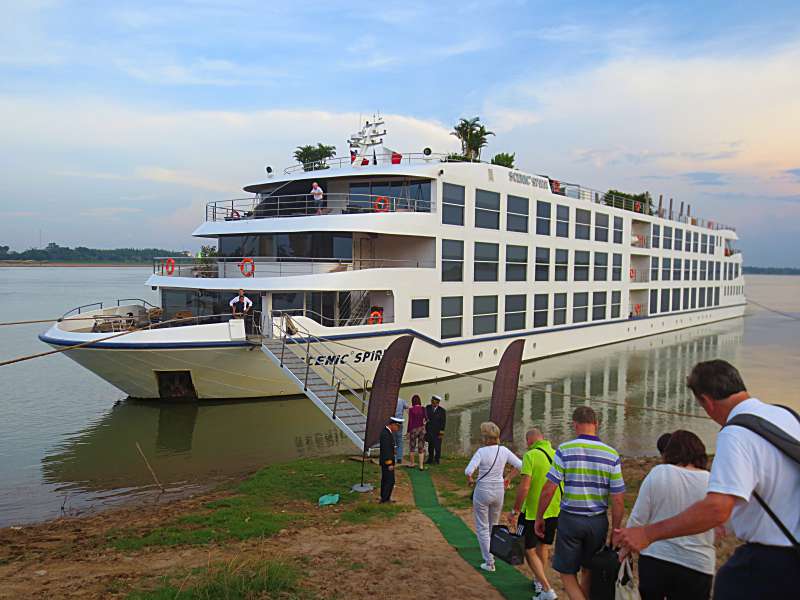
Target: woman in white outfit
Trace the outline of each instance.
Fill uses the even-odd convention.
[[[484,562],[479,566],[485,571],[495,571],[494,558],[490,552],[490,538],[492,526],[497,524],[503,508],[504,494],[510,480],[518,474],[522,466],[521,460],[507,448],[499,445],[500,430],[494,422],[483,422],[480,427],[483,446],[476,451],[465,470],[469,484],[475,486],[473,497],[473,511],[477,536]],[[513,467],[508,476],[504,478],[504,470],[507,462]],[[477,469],[478,475],[474,477]]]

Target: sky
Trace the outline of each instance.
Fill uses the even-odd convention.
[[[295,146],[320,142],[335,145],[341,154],[361,118],[381,110],[388,128],[387,145],[405,152],[456,150],[459,142],[449,133],[459,118],[478,116],[495,133],[483,157],[514,151],[518,168],[601,190],[645,191],[691,204],[694,214],[736,226],[747,265],[800,266],[800,2],[553,2],[497,1],[381,2],[202,0],[146,2],[0,1],[5,24],[0,39],[0,243],[21,250],[52,242],[69,246],[199,248],[200,241],[191,237],[208,201],[246,196],[241,187],[263,179],[266,164],[279,170],[291,163]]]

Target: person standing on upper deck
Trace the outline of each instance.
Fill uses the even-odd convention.
[[[316,214],[321,214],[323,203],[324,191],[316,181],[312,183],[312,187],[310,191],[311,195],[312,195]]]
[[[240,288],[238,295],[232,298],[229,303],[234,318],[244,318],[249,312],[253,303],[245,294],[244,290]]]

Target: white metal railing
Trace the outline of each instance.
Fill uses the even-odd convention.
[[[284,169],[284,174],[322,170],[333,168],[345,168],[354,167],[423,164],[446,162],[464,162],[453,156],[441,153],[394,153],[371,157],[358,157],[354,159],[349,156],[338,157],[304,163],[298,163]]]

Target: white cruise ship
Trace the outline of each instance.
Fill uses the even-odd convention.
[[[244,189],[250,197],[208,203],[204,222],[193,233],[218,247],[217,257],[166,257],[157,259],[147,284],[160,291],[160,308],[139,300],[73,309],[39,338],[55,348],[83,344],[65,354],[134,398],[193,397],[203,399],[270,397],[323,388],[320,381],[363,402],[383,352],[396,337],[409,333],[415,337],[403,383],[430,381],[495,367],[508,344],[522,337],[525,361],[742,316],[746,304],[736,230],[674,208],[612,195],[550,178],[486,163],[458,162],[429,151],[411,155],[390,150],[383,145],[383,123],[378,118],[351,138],[351,156],[318,164],[297,165]],[[229,301],[243,287],[254,306],[247,320],[230,318]],[[314,181],[325,192],[320,202],[310,193]]]

